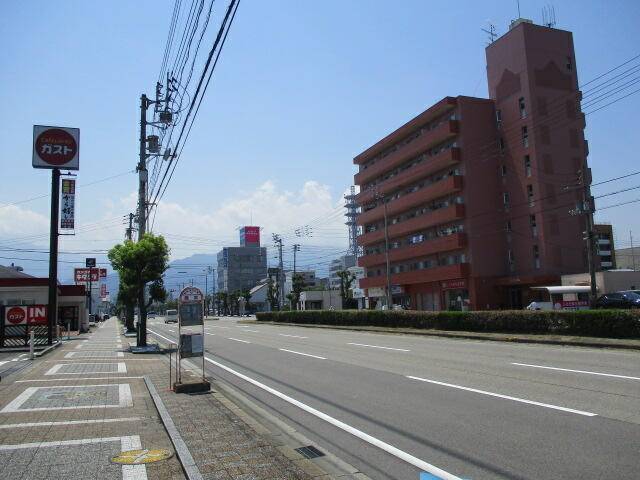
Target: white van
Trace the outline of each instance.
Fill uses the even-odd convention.
[[[178,314],[177,310],[173,309],[168,309],[167,311],[166,309],[165,319],[165,323],[173,323],[171,322],[177,323],[178,321]]]

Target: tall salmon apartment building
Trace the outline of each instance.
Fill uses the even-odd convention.
[[[362,253],[358,260],[366,275],[359,283],[372,302],[384,302],[387,286],[384,219],[386,209],[392,302],[420,310],[522,308],[538,294],[530,287],[559,284],[561,275],[587,271],[586,243],[583,239],[587,217],[569,213],[582,202],[584,191],[592,180],[587,165],[588,145],[584,138],[585,118],[581,109],[572,32],[537,25],[521,18],[513,22],[509,31],[486,47],[489,99],[448,95],[355,157],[358,171],[354,178],[361,191],[355,198],[360,208],[358,244]]]

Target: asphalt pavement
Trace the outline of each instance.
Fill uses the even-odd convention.
[[[633,351],[503,343],[298,327],[237,323],[238,317],[205,322],[207,373],[227,382],[314,441],[317,447],[334,453],[373,479],[418,479],[420,471],[430,471],[436,478],[549,480],[566,479],[640,479],[640,354]],[[177,325],[164,323],[161,317],[150,321],[149,331],[160,342],[177,341]]]

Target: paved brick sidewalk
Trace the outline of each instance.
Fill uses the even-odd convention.
[[[185,475],[176,455],[158,463],[122,467],[109,461],[121,451],[140,448],[175,450],[144,380],[145,376],[151,381],[195,462],[204,480],[255,480],[331,478],[316,466],[289,447],[278,443],[270,432],[249,417],[222,394],[216,392],[200,395],[175,394],[169,390],[168,356],[160,354],[131,354],[125,349],[131,339],[123,337],[113,317],[90,333],[68,341],[60,348],[35,362],[28,368],[3,380],[0,384],[0,478],[66,480],[100,476],[100,480],[185,479]]]
[[[176,456],[161,462],[146,465],[122,466],[111,463],[110,459],[122,451],[141,448],[163,448],[173,451],[173,447],[155,408],[142,377],[150,361],[123,351],[114,319],[94,329],[91,334],[75,337],[53,352],[35,361],[21,372],[2,379],[0,386],[0,478],[57,480],[90,478],[134,480],[155,479],[185,479],[182,468]]]

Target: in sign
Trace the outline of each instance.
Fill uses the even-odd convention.
[[[62,168],[70,170],[79,170],[79,129],[75,128],[59,127],[52,127],[36,125],[34,128],[32,165],[35,168]]]

